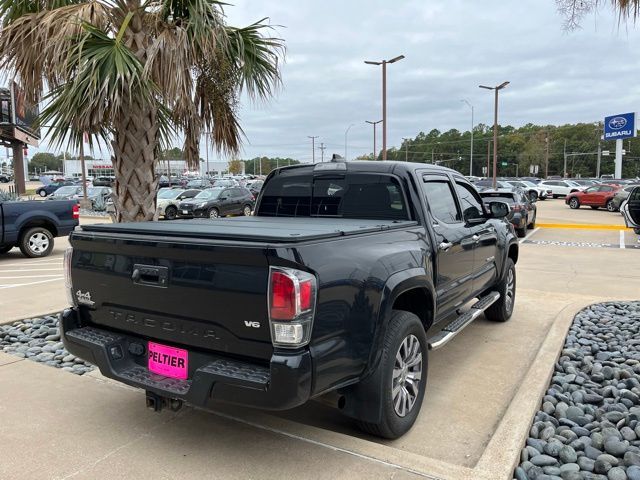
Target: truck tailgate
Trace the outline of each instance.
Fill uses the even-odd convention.
[[[271,342],[267,311],[268,267],[266,245],[244,246],[220,245],[183,239],[171,243],[162,237],[144,238],[134,235],[110,235],[106,233],[75,231],[70,238],[74,250],[72,264],[73,291],[78,302],[93,323],[179,346],[193,347],[228,354],[266,360],[270,358],[273,350]]]

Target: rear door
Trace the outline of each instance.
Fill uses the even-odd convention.
[[[608,185],[601,185],[598,192],[595,197],[593,204],[596,204],[600,206],[606,206],[607,201],[613,194],[616,189],[615,187]]]
[[[456,198],[455,188],[449,177],[444,175],[424,174],[422,186],[428,208],[428,219],[431,223],[435,236],[436,256],[436,277],[435,281],[439,319],[450,314],[463,304],[471,294],[474,265],[474,245],[473,234],[463,221],[462,214]]]
[[[640,187],[636,187],[630,194],[627,200],[623,204],[621,210],[624,217],[627,227],[636,229],[640,229]]]
[[[599,203],[599,199],[600,195],[598,193],[600,187],[594,186],[586,189],[582,194],[580,199],[582,204],[587,205],[591,205]]]

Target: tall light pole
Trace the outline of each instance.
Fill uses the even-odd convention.
[[[497,158],[498,118],[498,95],[500,90],[504,88],[511,82],[506,81],[496,87],[492,87],[480,85],[479,87],[485,89],[490,90],[494,90],[495,94],[494,116],[493,149],[493,189],[497,188],[496,187],[497,177]]]
[[[318,138],[318,136],[308,136],[312,141],[312,163],[316,164],[315,163],[315,138]]]
[[[410,138],[403,137],[403,141],[405,142],[405,162],[408,162],[408,149],[409,143]]]
[[[470,159],[470,165],[469,176],[473,176],[473,155],[474,139],[473,141],[474,135],[474,107],[468,100],[464,99],[460,101],[468,105],[471,109],[471,136]]]
[[[366,64],[373,65],[382,65],[382,93],[383,133],[382,160],[387,160],[386,141],[387,126],[386,115],[386,68],[387,64],[391,64],[396,62],[405,58],[404,54],[399,56],[395,57],[390,60],[374,61],[365,61]]]
[[[377,124],[382,122],[384,120],[381,120],[377,121],[365,121],[365,123],[371,124],[373,127],[373,160],[377,159],[376,158],[376,126]]]
[[[345,134],[345,157],[344,157],[346,162],[347,158],[347,151],[348,153],[347,146],[347,142],[348,134],[349,130],[356,124],[350,124],[348,128],[346,129]]]

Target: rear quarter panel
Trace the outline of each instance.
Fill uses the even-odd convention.
[[[28,226],[30,222],[47,222],[55,228],[54,236],[62,236],[66,235],[72,231],[74,227],[78,225],[78,220],[73,218],[73,206],[77,201],[59,200],[61,201],[47,201],[5,202],[2,204],[3,222],[3,243],[13,243],[17,242],[21,231],[24,227]]]

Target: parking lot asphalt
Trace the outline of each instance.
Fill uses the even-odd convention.
[[[62,265],[64,252],[69,244],[66,237],[55,238],[53,252],[48,257],[37,259],[26,258],[17,247],[8,253],[0,256],[0,324],[12,322],[16,320],[59,311],[67,306],[66,294],[64,290],[63,270]],[[82,224],[110,221],[109,219],[88,218],[80,220]]]
[[[638,299],[640,276],[638,249],[620,247],[620,231],[624,232],[625,245],[637,243],[635,234],[624,229],[621,215],[602,211],[569,210],[561,199],[539,202],[538,222],[574,224],[577,217],[583,224],[620,226],[620,230],[582,230],[567,228],[539,228],[521,240],[516,307],[511,321],[500,325],[480,318],[442,349],[430,353],[428,390],[418,422],[406,436],[394,441],[383,441],[360,433],[353,424],[325,405],[315,402],[286,413],[276,414],[222,405],[214,414],[186,408],[179,413],[153,414],[144,409],[144,393],[104,380],[97,371],[82,377],[0,354],[0,384],[13,387],[0,390],[0,412],[12,412],[0,424],[0,451],[5,459],[0,464],[0,478],[103,478],[107,477],[172,478],[282,478],[295,475],[306,478],[397,478],[510,479],[522,444],[573,315],[587,304],[608,300]],[[24,422],[38,411],[38,422]],[[592,247],[596,244],[614,245],[617,237],[618,247]],[[29,450],[30,462],[25,465],[23,452]],[[35,437],[42,448],[31,448]]]

